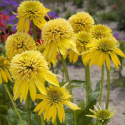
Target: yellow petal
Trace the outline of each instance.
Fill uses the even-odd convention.
[[[90,109],[89,109],[92,113],[96,114],[96,112]]]
[[[48,115],[47,120],[48,120],[52,117],[53,113],[53,111],[54,113],[56,109],[54,103],[50,108],[48,112]]]
[[[47,119],[49,112],[48,112],[51,106],[49,105],[47,105],[47,106],[44,113],[44,120]]]
[[[96,116],[92,115],[86,115],[87,117],[98,118]]]
[[[125,54],[118,48],[114,50],[114,52],[122,57],[124,57],[125,59]]]
[[[30,93],[30,95],[32,100],[35,101],[36,97],[36,87],[34,82],[31,78],[29,81]]]
[[[28,33],[30,25],[29,21],[31,21],[27,18],[25,22],[25,32]]]
[[[6,75],[2,68],[1,67],[1,72],[2,76],[6,83],[7,82],[8,82],[7,76]]]
[[[28,83],[27,81],[25,84],[25,89],[24,98],[24,102],[26,100],[28,93],[28,86],[29,88]]]
[[[108,68],[109,71],[110,69],[110,59],[108,54],[106,54],[106,64]]]
[[[61,123],[62,123],[63,119],[63,115],[61,111],[61,108],[63,107],[59,106],[58,109],[58,116]]]
[[[47,104],[47,102],[45,101],[40,102],[35,108],[34,111],[35,112],[39,110],[44,108]]]
[[[19,19],[17,30],[19,33],[19,31],[23,31],[24,28],[25,18],[20,18],[22,19]]]
[[[44,99],[44,95],[40,94],[37,94],[36,97],[36,99]]]
[[[2,84],[2,80],[1,71],[0,72],[0,84]]]
[[[34,79],[35,84],[40,92],[43,94],[46,94],[46,90],[45,87],[44,82],[41,81],[37,78]]]
[[[11,82],[13,81],[10,74],[7,69],[4,68],[4,70],[8,78]]]
[[[71,102],[67,101],[64,102],[64,103],[69,106],[72,110],[76,110],[80,109],[77,105]]]
[[[55,74],[51,73],[49,70],[45,75],[44,79],[50,83],[56,86],[59,86],[59,83],[57,78]]]
[[[55,106],[55,111],[53,113],[52,118],[52,122],[53,124],[56,118],[57,112],[57,110]]]

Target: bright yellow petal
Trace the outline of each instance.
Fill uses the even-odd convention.
[[[47,105],[47,106],[44,113],[44,120],[47,119],[49,112],[48,112],[51,106],[49,105]]]
[[[36,97],[36,99],[44,99],[44,95],[40,94],[37,94]]]
[[[67,101],[65,101],[64,104],[68,105],[72,110],[76,110],[80,109],[77,105],[71,102]]]
[[[78,59],[79,55],[76,53],[74,53],[73,62],[74,64]]]
[[[48,120],[52,117],[53,113],[53,111],[54,113],[56,109],[54,103],[50,108],[48,112],[48,115],[47,120]]]
[[[43,94],[46,94],[46,91],[44,83],[42,82],[37,78],[34,79],[35,84],[40,92]]]
[[[59,83],[57,78],[55,74],[54,74],[49,71],[48,71],[46,75],[45,73],[44,79],[50,83],[56,86],[59,86]]]
[[[4,68],[4,70],[8,78],[11,82],[13,81],[10,74],[7,69]]]
[[[96,116],[92,115],[86,115],[87,117],[98,118]]]
[[[118,48],[114,50],[114,52],[122,57],[124,57],[125,59],[125,54]]]
[[[92,113],[96,114],[96,112],[90,109],[89,109]]]
[[[26,82],[25,85],[25,90],[24,97],[24,101],[26,100],[28,93],[28,89],[29,91],[28,87],[29,89],[28,82]]]
[[[25,22],[25,32],[28,33],[30,25],[30,21],[29,23],[30,20],[27,18]]]
[[[108,54],[106,54],[106,64],[108,68],[109,71],[110,69],[110,58]]]
[[[0,84],[2,84],[2,80],[1,71],[0,72]]]
[[[61,123],[62,123],[63,119],[63,115],[61,111],[61,107],[62,108],[64,107],[60,106],[58,108],[58,116]]]
[[[19,31],[23,31],[24,28],[25,18],[20,18],[22,19],[19,19],[17,30],[19,33]]]
[[[36,97],[36,87],[34,82],[31,78],[29,81],[30,94],[32,100],[35,101]]]
[[[6,83],[7,82],[8,82],[7,76],[6,75],[2,68],[1,67],[1,72],[2,76]]]
[[[57,112],[57,110],[55,106],[55,111],[53,113],[52,118],[52,122],[53,124],[56,118]]]
[[[111,51],[110,53],[109,53],[115,66],[118,70],[118,65]]]
[[[40,102],[35,108],[34,111],[35,112],[39,110],[44,108],[47,104],[47,102],[45,101]],[[42,113],[42,112],[41,111],[41,113]]]
[[[22,102],[25,97],[26,89],[27,89],[28,79],[26,79],[21,82],[22,85],[20,89],[21,89],[21,93],[20,102]]]

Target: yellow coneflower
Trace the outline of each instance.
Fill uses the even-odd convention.
[[[35,42],[31,36],[29,34],[21,32],[17,32],[17,33],[11,35],[7,38],[5,47],[6,51],[6,54],[9,59],[11,59],[17,54],[19,54],[23,52],[23,51],[30,50],[36,50],[36,47]]]
[[[113,31],[108,27],[105,25],[97,24],[99,25],[95,25],[91,28],[90,32],[93,38],[98,39],[98,40],[106,37],[112,36],[111,32]]]
[[[76,44],[77,49],[80,54],[82,54],[82,60],[85,65],[87,64],[84,62],[84,60],[85,58],[88,53],[87,53],[83,55],[82,53],[84,53],[88,51],[89,50],[87,46],[88,44],[94,41],[91,36],[91,34],[84,31],[82,31],[80,32],[75,34],[74,40]],[[78,59],[79,54],[75,52],[71,49],[70,48],[69,54],[69,58],[70,62],[71,62],[75,63]]]
[[[45,14],[46,16],[48,11],[49,13],[49,9],[45,8],[43,4],[38,1],[35,0],[31,1],[27,0],[29,1],[23,1],[19,6],[17,10],[17,14],[15,13],[17,16],[15,17],[19,18],[18,27],[17,26],[17,31],[23,31],[24,28],[26,33],[29,31],[30,24],[30,21],[33,21],[35,25],[41,29],[44,23],[46,23],[45,19],[44,18]]]
[[[40,43],[38,43],[37,47],[40,52],[43,53],[45,49],[45,47],[44,42],[40,41]],[[46,60],[49,64],[50,69],[51,67],[51,63],[54,65],[58,62],[56,58],[53,60],[46,59]]]
[[[90,13],[82,12],[78,12],[77,14],[73,15],[69,18],[69,21],[73,28],[75,33],[77,33],[81,31],[87,31],[88,32],[94,24],[94,20],[93,19],[89,14]]]
[[[122,51],[118,48],[118,44],[117,43],[114,39],[110,38],[105,38],[101,39],[95,42],[92,43],[94,44],[89,45],[93,48],[90,48],[90,53],[86,56],[84,61],[87,62],[90,60],[90,66],[94,64],[99,66],[101,68],[105,61],[109,71],[110,69],[110,56],[116,68],[118,68],[118,65],[122,65],[121,64],[117,56],[118,55],[122,56],[120,57],[125,57],[125,56]]]
[[[42,102],[39,103],[34,110],[35,111],[36,111],[40,110],[38,114],[39,115],[43,113],[44,111],[44,119],[50,120],[48,119],[52,118],[52,122],[53,124],[56,118],[58,112],[58,116],[60,121],[61,122],[65,121],[65,113],[63,105],[64,105],[64,104],[69,106],[72,110],[75,110],[80,109],[77,105],[71,102],[70,101],[71,96],[68,92],[64,86],[60,88],[61,87],[51,86],[48,89],[47,87],[47,91],[45,95],[42,94],[38,94],[37,97],[38,99],[42,99]]]
[[[32,51],[27,51],[23,52],[20,54],[18,54],[15,56],[13,58],[10,65],[10,70],[12,75],[15,80],[15,83],[13,91],[14,93],[14,98],[16,100],[20,94],[20,101],[25,100],[27,96],[28,90],[29,89],[30,91],[30,95],[32,100],[34,101],[36,98],[36,86],[40,92],[44,94],[46,94],[45,85],[44,87],[44,82],[45,80],[54,85],[59,86],[59,84],[57,79],[55,75],[51,72],[48,69],[47,63],[41,53],[38,51],[30,50]]]
[[[12,79],[10,73],[9,73],[9,64],[11,64],[9,62],[11,62],[5,57],[4,56],[0,56],[0,84],[2,84],[2,82],[4,80],[5,82],[8,82],[8,79],[12,82]],[[3,80],[2,79],[3,79]]]
[[[108,109],[101,109],[100,105],[98,110],[96,106],[94,106],[94,107],[96,111],[95,111],[91,109],[89,109],[90,111],[91,112],[95,115],[87,115],[85,116],[95,118],[102,123],[106,123],[109,122],[110,118],[117,113],[116,112],[116,111],[111,112],[111,110],[114,108],[112,107]]]
[[[50,61],[55,59],[57,55],[57,52],[59,52],[63,55],[65,55],[68,49],[72,48],[73,50],[77,52],[76,45],[74,41],[72,41],[72,38],[74,34],[73,30],[69,22],[64,19],[60,18],[56,19],[55,19],[48,22],[43,26],[42,31],[42,38],[44,42],[45,46],[45,52],[44,50],[43,54],[47,60],[51,60]]]

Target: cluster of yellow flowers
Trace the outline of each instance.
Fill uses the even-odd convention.
[[[63,105],[65,104],[69,106],[73,110],[81,109],[69,99],[73,97],[69,93],[64,86],[60,87],[56,74],[52,73],[49,68],[48,63],[57,63],[57,53],[64,57],[69,56],[69,61],[75,63],[81,54],[83,63],[85,66],[89,63],[90,67],[94,64],[99,66],[101,68],[105,62],[110,71],[110,58],[111,58],[116,68],[121,64],[117,56],[125,57],[121,50],[118,48],[119,42],[113,37],[111,29],[104,25],[94,25],[94,21],[92,17],[88,13],[84,12],[79,12],[76,14],[71,16],[68,20],[61,18],[56,19],[46,22],[44,18],[49,10],[45,8],[43,4],[38,1],[25,1],[20,4],[17,10],[17,18],[19,18],[17,29],[18,32],[8,37],[6,43],[5,47],[6,51],[6,55],[11,61],[11,63],[3,56],[0,57],[0,85],[2,82],[2,77],[5,82],[8,82],[8,78],[11,82],[12,81],[11,77],[9,73],[9,70],[15,83],[13,88],[14,98],[15,101],[19,96],[21,102],[26,100],[29,89],[31,99],[34,101],[37,99],[43,100],[35,107],[34,111],[39,111],[38,115],[44,113],[44,119],[48,120],[52,117],[52,123],[54,122],[58,112],[59,119],[62,123],[65,119],[65,113]],[[42,30],[41,38],[44,42],[43,48],[40,49],[33,39],[28,33],[30,26],[30,21]],[[88,115],[89,117],[93,117],[103,121],[109,118],[116,113],[110,113],[111,110],[104,110],[103,113],[109,115],[103,118],[102,119],[100,111],[96,108],[96,112],[92,110],[90,111],[94,113],[94,116]],[[45,84],[46,81],[51,84],[46,89]]]

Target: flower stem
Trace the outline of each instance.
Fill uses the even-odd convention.
[[[64,74],[65,72],[66,82],[69,82],[70,82],[69,76],[67,68],[66,63],[64,59],[62,54],[60,53],[61,58],[63,66]],[[73,110],[73,115],[74,125],[77,125],[75,112]],[[72,93],[71,84],[69,83],[68,85],[68,89],[71,95],[72,95]],[[73,102],[73,98],[71,98],[72,103]]]
[[[104,77],[104,65],[102,66],[102,70],[101,83],[101,88],[99,101],[99,105],[101,106],[102,98],[103,89]]]
[[[85,67],[85,71],[86,83],[86,105],[88,105],[89,101],[89,95],[91,91],[91,87],[90,74],[90,70],[89,65],[88,63]]]
[[[29,95],[26,100],[27,110],[28,121],[28,125],[31,125],[31,118],[30,120],[31,116],[29,108]]]
[[[4,85],[6,90],[12,103],[17,114],[22,124],[23,125],[25,125],[19,112],[18,111],[14,102],[11,95],[7,85],[5,83]]]
[[[55,123],[54,121],[53,125],[57,125],[57,120],[55,120]]]
[[[46,125],[43,117],[43,114],[40,115],[41,119],[41,125]]]
[[[37,41],[37,37],[36,33],[35,26],[33,22],[34,21],[31,21],[33,32],[33,36],[36,43]]]
[[[110,69],[109,71],[107,66],[106,65],[107,73],[107,96],[106,105],[106,109],[108,109],[109,102],[110,94]]]

